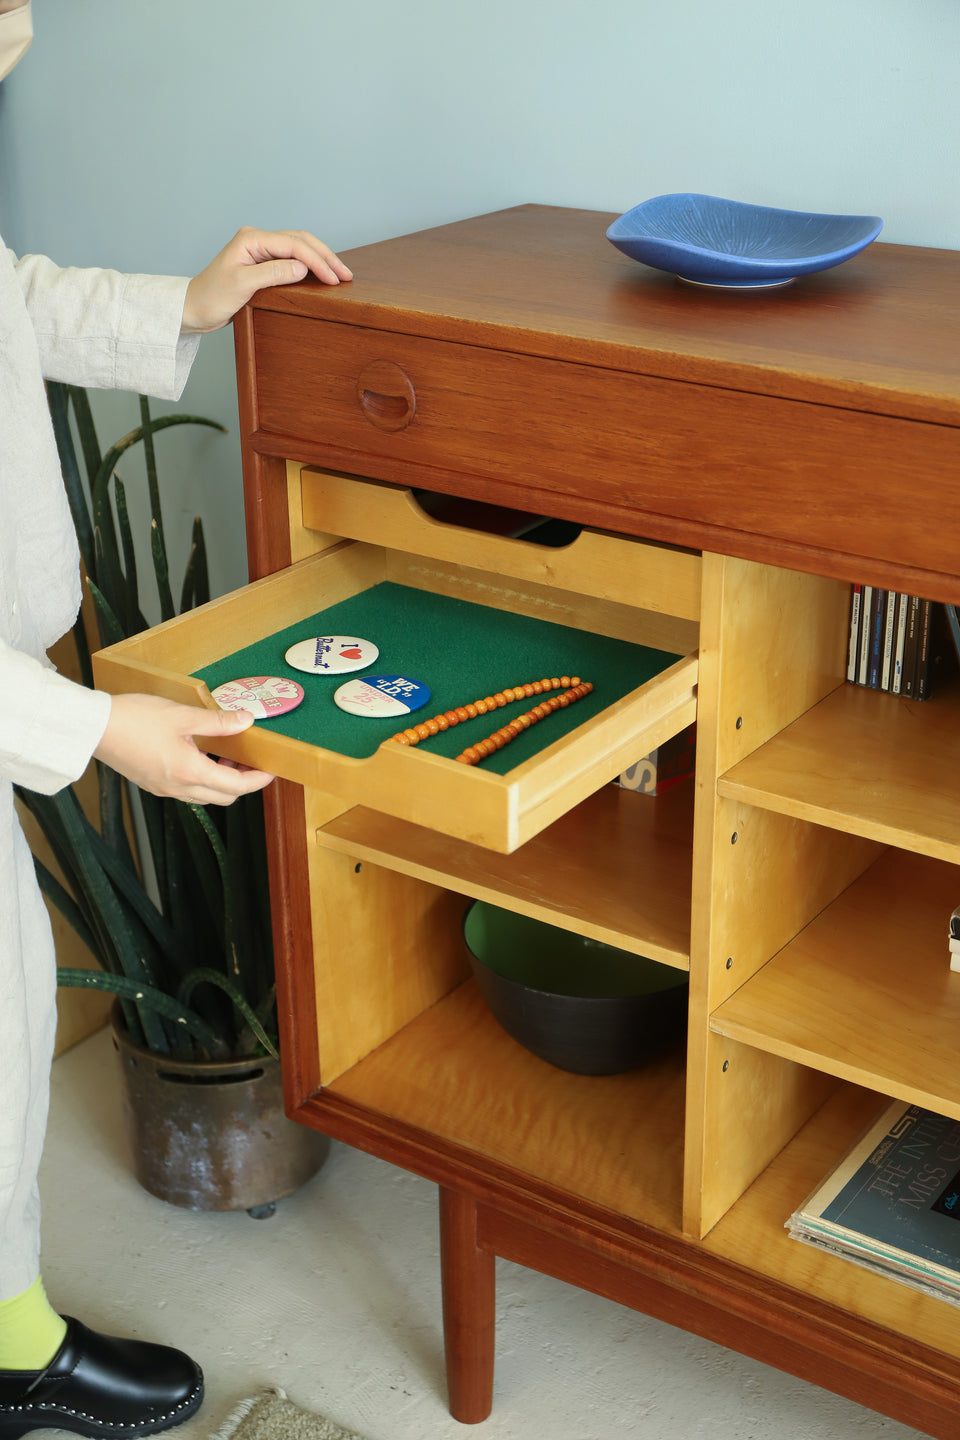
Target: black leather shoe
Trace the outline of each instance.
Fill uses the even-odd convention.
[[[94,1332],[73,1318],[65,1317],[67,1331],[64,1343],[43,1371],[0,1371],[0,1440],[13,1440],[35,1429],[58,1428],[105,1440],[150,1435],[180,1423],[195,1412],[203,1399],[203,1378],[201,1370],[188,1356],[175,1349],[151,1343],[116,1338]]]

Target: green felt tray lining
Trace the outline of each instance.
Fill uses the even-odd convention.
[[[425,707],[405,719],[408,725],[503,689],[539,678],[575,674],[594,683],[594,692],[570,707],[559,710],[483,762],[484,769],[501,775],[549,745],[677,661],[676,655],[385,581],[194,672],[212,689],[228,680],[272,674],[296,679],[306,690],[303,704],[282,717],[256,723],[325,749],[356,758],[367,758],[404,723],[351,716],[338,708],[332,698],[337,687],[352,676],[328,677],[304,674],[285,663],[284,653],[296,641],[322,635],[347,634],[375,642],[380,650],[378,661],[355,675],[400,674],[427,684],[433,695]],[[431,753],[453,757],[538,702],[534,698],[463,723],[424,742]]]

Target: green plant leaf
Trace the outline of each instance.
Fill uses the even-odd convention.
[[[95,843],[91,837],[98,833],[84,814],[72,789],[68,787],[51,799],[63,802],[58,806],[74,862],[78,881],[83,887],[114,952],[121,972],[139,984],[152,984],[154,977],[147,957],[137,941],[129,917],[96,855]],[[144,1033],[149,1047],[166,1053],[168,1047],[165,1033],[147,1010],[142,1016]]]
[[[161,547],[166,556],[166,547],[163,526],[155,450],[153,438],[154,428],[150,413],[149,398],[141,393],[139,400],[143,437],[145,464],[147,478],[151,517],[158,530]]]
[[[96,958],[98,951],[96,939],[88,927],[81,911],[70,894],[35,854],[33,858],[35,871],[41,891],[56,907],[72,927],[91,954]]]
[[[73,638],[81,673],[81,681],[86,688],[93,688],[93,678],[91,654],[82,610],[78,615],[72,629]]]
[[[198,515],[194,520],[190,552],[185,572],[181,596],[180,613],[207,603],[210,597],[206,548],[201,519]]]
[[[123,900],[137,917],[162,954],[174,956],[179,953],[174,929],[151,899],[130,857],[129,863],[119,854],[116,846],[109,843],[106,838],[91,827],[90,842],[95,856]]]
[[[151,520],[151,548],[160,604],[161,618],[164,622],[175,617],[175,609],[170,586],[167,559],[161,532],[156,520]]]
[[[114,494],[118,527],[120,532],[124,564],[122,572],[123,586],[124,631],[126,637],[140,633],[148,627],[139,605],[139,587],[136,558],[126,499],[126,489],[119,476],[114,474]]]
[[[225,962],[228,976],[234,979],[241,977],[235,919],[234,891],[225,847],[222,838],[204,807],[197,805],[188,806],[202,826],[212,847],[221,879],[223,898],[223,937]]]
[[[226,993],[243,1017],[247,1026],[255,1036],[260,1045],[275,1059],[280,1059],[275,1045],[260,1022],[256,1014],[235,985],[220,973],[208,967],[201,967],[185,979],[178,992],[178,997],[184,1004],[188,1001],[197,985],[204,983],[212,984]]]
[[[59,796],[49,796],[16,787],[15,792],[19,800],[34,818],[48,842],[54,858],[72,892],[87,929],[95,938],[94,954],[102,963],[106,963],[106,938],[79,875],[62,815],[62,809],[68,800]]]
[[[88,485],[91,490],[102,460],[102,456],[87,392],[81,387],[67,386],[69,397],[73,408],[87,475]]]
[[[124,578],[119,561],[118,544],[112,509],[108,503],[102,524],[98,519],[94,525],[95,574],[91,579],[101,591],[114,613],[122,620],[126,613],[126,599]]]
[[[104,646],[115,644],[126,638],[123,628],[115,612],[99,588],[92,579],[88,578],[87,584],[95,605],[100,633],[101,642]]]
[[[222,880],[216,857],[211,848],[206,827],[200,819],[200,813],[208,819],[205,807],[178,802],[175,809],[193,864],[197,885],[217,936],[218,945],[222,953],[225,944],[224,925],[224,897]]]
[[[141,1013],[153,1013],[182,1028],[198,1040],[213,1060],[229,1058],[230,1050],[216,1033],[192,1010],[157,988],[146,984],[139,984],[127,977],[70,967],[60,967],[58,971],[58,984],[65,987],[98,989],[118,996],[136,1004]]]
[[[107,854],[117,856],[132,872],[135,867],[125,819],[124,799],[127,781],[107,765],[97,762],[96,768],[98,781],[100,816],[100,834],[105,842],[104,849]]]
[[[207,551],[203,526],[201,518],[196,515],[193,526],[192,541],[197,557],[197,573],[195,585],[196,594],[195,605],[204,605],[210,601],[210,592]]]
[[[84,569],[90,574],[95,561],[93,532],[88,501],[81,478],[70,425],[68,388],[61,382],[48,381],[47,396],[64,482]]]

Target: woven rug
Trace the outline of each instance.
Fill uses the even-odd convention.
[[[210,1440],[365,1440],[356,1432],[347,1430],[323,1416],[303,1409],[290,1400],[281,1389],[273,1389],[239,1403]]]

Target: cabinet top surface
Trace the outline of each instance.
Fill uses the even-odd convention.
[[[253,307],[353,325],[438,338],[699,383],[960,425],[960,376],[955,339],[960,332],[960,252],[877,243],[844,264],[768,293],[717,292],[693,287],[621,255],[605,238],[612,214],[527,204],[343,253],[355,276],[353,283],[330,289],[312,280],[259,293]]]

